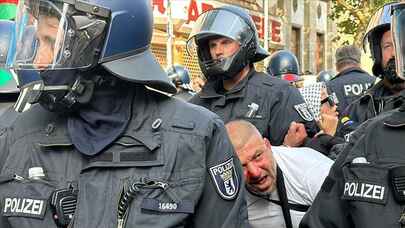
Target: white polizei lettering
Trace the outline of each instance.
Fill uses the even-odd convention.
[[[233,165],[230,161],[229,163],[222,165],[218,167],[213,168],[212,170],[215,176],[216,175],[219,173],[222,173],[233,168]]]
[[[357,187],[359,187],[357,183],[356,185],[356,189],[354,195],[354,196],[359,197],[361,197],[364,190],[364,187],[361,183],[360,188]],[[361,192],[358,191],[359,189],[360,191]]]
[[[224,169],[221,165],[220,167],[217,167],[213,169],[214,175],[217,175],[217,173],[221,173],[225,170]]]
[[[215,176],[216,174],[217,176],[217,171],[218,173],[217,168],[216,168],[212,169],[212,170]]]
[[[4,211],[2,212],[7,212],[8,209],[11,208],[12,203],[12,199],[8,198],[5,199]]]
[[[366,190],[363,195],[364,197],[368,198],[372,198],[372,195],[370,193],[372,192],[374,185],[369,184],[365,184]]]
[[[4,213],[10,212],[11,213],[20,213],[37,215],[41,215],[44,205],[44,201],[42,200],[38,200],[22,198],[6,198],[5,200]]]
[[[15,212],[17,204],[17,200],[18,199],[14,198],[13,197],[10,211],[13,212]]]
[[[17,213],[22,213],[24,208],[25,203],[25,199],[22,199],[22,202],[21,199],[18,199],[18,202],[16,210]]]
[[[24,207],[23,213],[26,213],[29,214],[33,212],[29,211],[29,209],[32,205],[33,201],[32,199],[24,199],[23,202],[25,201],[27,203],[23,203]]]
[[[382,187],[380,198],[382,200],[383,200],[385,188],[386,187]]]
[[[367,84],[360,84],[344,85],[344,92],[346,96],[348,96],[352,94],[357,95],[361,95],[364,90],[368,89],[371,85],[370,83],[365,83]]]
[[[20,212],[23,210],[21,208],[21,211],[20,211],[18,207],[19,207],[21,201],[18,197],[18,200],[16,197],[14,201],[13,199],[14,206],[13,204],[12,211],[15,212]]]
[[[344,188],[344,194],[345,196],[348,192],[350,185],[350,183],[346,182]]]
[[[346,182],[344,186],[344,195],[367,198],[383,200],[384,196],[385,187],[377,185],[362,183],[361,182],[359,187],[359,183],[350,182]]]
[[[34,200],[32,208],[32,214],[40,215],[42,210],[44,201],[40,200]]]
[[[352,89],[350,85],[344,85],[345,95],[348,96],[351,90]]]
[[[357,183],[350,183],[349,191],[349,195],[352,196],[353,196],[357,188]]]
[[[380,186],[375,185],[373,191],[373,198],[378,199],[380,199],[381,195],[381,193],[382,187]]]
[[[352,87],[353,94],[358,95],[360,95],[362,91],[362,86],[357,84],[353,84]]]

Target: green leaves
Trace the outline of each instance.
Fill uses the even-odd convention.
[[[368,1],[360,0],[331,0],[332,6],[332,11],[329,15],[329,19],[335,20],[338,28],[338,32],[344,35],[348,35],[353,38],[355,44],[361,47],[362,38],[366,30],[369,21],[374,12],[380,7],[384,5],[385,3],[392,2],[392,0],[372,0]],[[349,40],[346,38],[338,40],[341,44],[345,43],[349,43]]]

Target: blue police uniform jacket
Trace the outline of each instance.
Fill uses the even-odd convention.
[[[0,174],[0,228],[11,228],[57,227],[55,223],[55,213],[50,204],[53,193],[61,189],[77,189],[77,202],[75,211],[69,227],[82,228],[105,228],[118,227],[119,207],[121,202],[125,203],[126,213],[122,227],[247,227],[247,212],[244,194],[241,165],[235,154],[222,122],[219,117],[203,108],[171,98],[166,95],[138,86],[132,104],[132,115],[127,129],[112,143],[100,153],[94,156],[86,156],[77,151],[71,141],[67,129],[67,117],[46,111],[39,104],[18,116],[12,125],[0,134],[0,157],[6,158]],[[31,167],[42,167],[45,177],[39,180],[29,178],[28,174]],[[130,200],[121,200],[126,193]]]
[[[358,98],[374,84],[376,78],[370,75],[366,72],[360,68],[356,67],[352,67],[345,70],[336,75],[334,78],[326,83],[328,89],[328,93],[331,94],[335,93],[338,100],[339,101],[338,106],[339,110],[344,111],[348,105]]]
[[[354,132],[348,143],[334,164],[328,176],[325,180],[318,194],[309,211],[304,217],[299,228],[365,228],[387,228],[402,227],[405,222],[403,198],[397,196],[404,196],[402,181],[405,177],[405,154],[401,151],[404,146],[405,122],[405,106],[401,108],[384,113],[366,122]]]
[[[237,119],[243,119],[252,123],[264,137],[268,138],[273,145],[281,145],[292,121],[304,123],[309,135],[313,135],[318,131],[312,115],[299,91],[287,82],[264,73],[256,72],[253,68],[244,79],[237,85],[229,91],[223,91],[222,81],[209,81],[198,94],[193,97],[189,102],[195,104],[200,105],[210,110],[220,116],[225,123]],[[253,105],[256,105],[257,110],[253,110]]]

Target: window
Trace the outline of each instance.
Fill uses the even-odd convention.
[[[297,58],[300,65],[300,66],[302,65],[301,60],[301,29],[296,27],[292,27],[291,36],[290,50],[294,53]]]
[[[316,63],[316,73],[318,73],[323,70],[325,69],[325,64],[324,60],[325,52],[325,38],[324,34],[318,33],[317,32],[316,41]]]

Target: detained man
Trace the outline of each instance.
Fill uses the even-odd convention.
[[[316,151],[306,147],[292,148],[281,146],[272,146],[267,138],[262,137],[259,131],[250,123],[244,120],[235,120],[226,124],[226,128],[229,136],[243,167],[243,172],[248,191],[247,198],[249,223],[255,228],[269,227],[273,228],[292,227],[297,228],[301,220],[305,213],[311,205],[331,167],[333,161]]]

